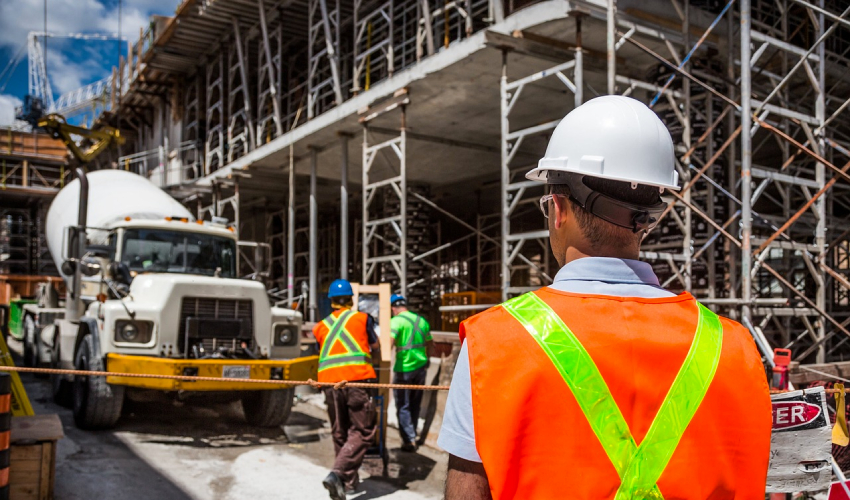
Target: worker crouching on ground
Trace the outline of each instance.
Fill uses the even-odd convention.
[[[568,114],[554,131],[545,156],[526,178],[549,184],[540,204],[549,226],[550,245],[561,268],[552,285],[510,300],[463,322],[459,330],[464,341],[454,373],[438,444],[450,453],[446,500],[571,498],[576,500],[677,499],[763,499],[770,451],[771,405],[763,365],[749,332],[736,322],[715,315],[687,293],[676,295],[662,289],[649,264],[638,261],[641,236],[656,223],[666,205],[658,194],[664,189],[678,189],[671,136],[656,115],[642,103],[620,95],[595,98]]]
[[[347,280],[334,280],[327,295],[331,299],[333,312],[314,327],[313,333],[318,342],[320,350],[318,378],[319,382],[376,382],[376,369],[381,359],[379,342],[375,332],[374,321],[368,314],[353,311],[353,289]],[[359,484],[358,472],[366,452],[373,444],[377,432],[376,417],[371,395],[366,389],[350,387],[330,388],[324,390],[326,397],[335,450],[335,460],[332,472],[322,481],[333,500],[344,500],[347,492],[353,492]]]
[[[395,362],[393,368],[393,384],[425,386],[429,355],[433,350],[433,343],[428,322],[421,316],[408,310],[405,297],[394,294],[391,298],[391,306],[393,317],[391,321],[391,332],[396,352]],[[403,443],[401,449],[408,452],[416,451],[416,433],[423,394],[421,390],[394,389],[393,394],[396,406],[400,435]]]

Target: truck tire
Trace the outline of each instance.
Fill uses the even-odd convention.
[[[70,381],[64,375],[52,374],[50,375],[51,391],[54,403],[66,408],[72,407],[72,390]],[[50,367],[54,369],[61,368],[60,363],[59,336],[57,332],[54,339]]]
[[[37,341],[36,335],[37,335],[35,322],[32,315],[27,314],[24,319],[23,332],[23,362],[25,367],[38,367],[39,363],[38,348],[36,343]]]
[[[261,390],[245,392],[241,398],[241,402],[246,421],[251,425],[259,427],[278,427],[285,424],[289,417],[293,403],[294,392],[292,388],[273,390]]]
[[[92,430],[109,428],[115,425],[120,416],[124,398],[124,387],[108,384],[105,377],[89,377],[75,376],[73,384],[73,415],[77,428]],[[95,350],[91,334],[87,334],[82,340],[75,356],[75,370],[104,371],[103,360]]]

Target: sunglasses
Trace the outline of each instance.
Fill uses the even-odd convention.
[[[569,196],[562,194],[546,194],[540,198],[539,202],[539,206],[544,218],[549,219],[549,202],[553,200],[556,197],[566,198]]]

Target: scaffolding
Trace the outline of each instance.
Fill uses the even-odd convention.
[[[668,289],[689,292],[722,314],[738,319],[751,330],[768,363],[775,347],[791,348],[800,362],[822,362],[850,358],[850,233],[848,192],[850,145],[848,62],[850,35],[847,7],[837,0],[773,0],[533,1],[465,0],[437,3],[426,0],[300,0],[273,5],[256,0],[229,7],[220,1],[178,10],[179,22],[156,22],[120,69],[112,104],[128,123],[147,131],[143,118],[155,112],[144,92],[167,93],[169,75],[180,75],[182,165],[196,165],[173,189],[197,194],[209,207],[221,202],[212,186],[239,178],[241,201],[269,198],[276,229],[272,242],[275,282],[293,299],[303,279],[314,298],[337,266],[341,277],[353,270],[363,282],[391,281],[399,291],[415,295],[417,288],[459,291],[500,291],[504,298],[549,283],[557,270],[536,202],[543,188],[522,176],[544,152],[548,136],[565,113],[598,94],[622,94],[648,102],[668,127],[674,140],[682,191],[665,195],[671,203],[657,227],[646,236],[641,253]],[[464,169],[476,172],[465,179],[492,187],[477,208],[432,200],[458,195],[447,179]],[[140,150],[155,133],[127,133]],[[361,133],[360,151],[348,158],[348,139]],[[428,239],[413,235],[414,224],[424,224]],[[338,194],[321,183],[327,179],[340,183]],[[325,224],[330,214],[339,215],[339,225]],[[438,155],[443,150],[455,151],[460,159]],[[348,187],[349,174],[361,185]],[[157,42],[168,50],[149,51]]]

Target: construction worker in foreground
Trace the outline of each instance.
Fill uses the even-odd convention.
[[[659,196],[663,189],[678,189],[671,136],[657,116],[641,102],[620,95],[594,98],[567,115],[554,130],[545,156],[526,178],[548,184],[539,204],[548,221],[550,245],[561,268],[552,285],[512,299],[463,322],[459,331],[464,341],[454,373],[438,444],[450,453],[445,499],[532,499],[623,500],[630,499],[763,499],[770,451],[771,406],[764,368],[752,337],[739,323],[715,315],[687,293],[676,295],[662,289],[649,264],[638,261],[641,236],[656,223],[666,205]]]
[[[319,382],[377,382],[376,369],[381,359],[379,342],[372,317],[365,313],[353,311],[353,292],[351,284],[345,280],[338,279],[331,283],[328,294],[333,312],[314,327],[313,333],[318,342],[320,351],[318,377]],[[377,430],[376,415],[371,396],[366,389],[343,386],[339,388],[328,387],[324,388],[335,450],[334,468],[322,482],[333,500],[344,500],[347,492],[355,491],[359,483],[358,472],[366,452],[373,444]]]
[[[421,316],[408,310],[405,296],[394,294],[391,298],[391,308],[393,316],[391,323],[391,335],[393,339],[396,355],[393,367],[393,383],[407,385],[425,385],[430,353],[433,349],[433,343],[428,322]],[[402,451],[412,452],[416,450],[416,432],[423,394],[422,390],[393,389],[393,394],[397,411],[399,430],[402,441]]]

